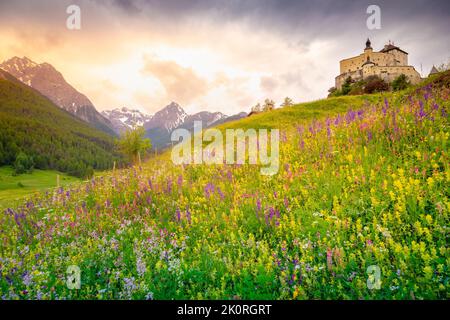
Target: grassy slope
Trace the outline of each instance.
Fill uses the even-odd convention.
[[[292,129],[300,123],[304,123],[308,121],[332,117],[340,113],[344,113],[350,109],[356,110],[368,105],[379,104],[383,103],[385,97],[391,99],[397,100],[410,94],[419,88],[434,82],[439,77],[439,73],[426,79],[419,84],[399,92],[387,92],[368,95],[345,96],[335,97],[297,104],[291,107],[275,109],[271,112],[257,114],[240,120],[229,122],[217,127],[220,130],[239,128],[245,129],[250,128],[258,129],[259,128],[280,128],[288,131]],[[450,76],[448,71],[446,77]]]
[[[13,206],[22,199],[35,193],[50,189],[55,188],[57,180],[56,177],[58,173],[60,176],[60,185],[64,187],[80,180],[74,177],[69,176],[59,172],[50,170],[35,170],[30,174],[24,174],[16,176],[13,176],[14,169],[8,166],[0,167],[0,210],[5,208],[8,206]],[[24,187],[19,186],[20,182]]]
[[[240,120],[227,123],[218,127],[220,129],[227,129],[240,128],[244,129],[251,128],[257,129],[262,128],[274,128],[291,129],[301,122],[307,120],[318,119],[326,117],[331,117],[339,113],[346,112],[349,108],[358,109],[366,105],[382,101],[382,95],[373,95],[351,96],[339,97],[298,104],[291,107],[276,109],[271,112],[257,114]]]
[[[247,129],[250,128],[277,128],[290,129],[301,122],[335,115],[339,113],[344,112],[350,108],[359,108],[368,103],[378,102],[382,100],[382,95],[365,95],[363,96],[355,96],[339,97],[298,104],[288,108],[278,109],[268,113],[263,113],[246,118],[224,124],[217,128],[221,130],[237,128]],[[12,177],[12,170],[8,167],[4,167],[0,169],[0,207],[13,204],[17,198],[22,198],[44,189],[55,187],[56,182],[55,171],[50,171],[35,170],[32,175],[23,175],[16,177]],[[162,155],[150,161],[150,163],[162,161],[169,161],[170,149]],[[68,176],[62,175],[66,181],[70,182],[79,180]],[[20,180],[26,187],[21,189],[17,184]],[[97,173],[101,176],[108,176],[108,172]],[[8,175],[4,179],[2,175]]]
[[[292,133],[297,125],[306,123],[309,121],[321,119],[328,117],[332,117],[340,113],[345,112],[350,109],[358,109],[367,105],[375,103],[381,103],[385,96],[391,96],[394,94],[388,93],[386,94],[379,94],[355,96],[343,96],[296,104],[290,107],[280,108],[274,110],[270,112],[265,112],[237,120],[226,123],[213,128],[223,131],[227,129],[268,129],[277,128],[284,132]],[[171,148],[156,157],[149,162],[170,161]],[[208,145],[205,141],[204,146]]]
[[[37,208],[21,208],[9,215],[0,216],[4,232],[0,246],[2,251],[4,280],[0,280],[0,293],[9,298],[91,298],[95,299],[132,298],[144,299],[151,294],[157,299],[187,298],[374,299],[449,298],[449,252],[446,246],[450,204],[447,186],[450,178],[448,159],[449,134],[448,130],[449,84],[445,87],[366,97],[340,97],[304,104],[259,115],[220,126],[238,128],[278,127],[287,133],[287,138],[281,142],[282,166],[278,175],[271,178],[261,176],[256,166],[175,166],[167,159],[169,152],[153,159],[143,166],[102,175],[89,183],[71,188],[69,193],[34,198]],[[63,280],[67,266],[77,264],[83,272],[82,288],[75,293],[67,288]],[[382,278],[381,290],[368,290],[367,266],[380,266]],[[29,269],[34,271],[32,281],[26,286],[23,280]],[[328,135],[326,119],[340,112],[343,117],[332,119]],[[349,108],[362,113],[346,112]],[[304,126],[298,134],[297,126]]]

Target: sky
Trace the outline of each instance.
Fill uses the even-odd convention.
[[[367,37],[371,38],[373,50],[380,50],[390,40],[409,53],[409,63],[425,76],[433,66],[450,60],[450,0],[374,1],[320,0],[312,1],[290,0],[102,0],[0,0],[0,62],[15,56],[26,56],[37,63],[48,62],[63,74],[66,80],[78,90],[88,96],[98,110],[126,107],[154,113],[172,101],[178,102],[189,114],[205,110],[233,114],[249,110],[255,104],[269,98],[280,104],[287,95],[296,102],[310,101],[326,97],[328,89],[334,85],[334,79],[339,73],[339,60],[362,53]],[[81,30],[70,30],[66,27],[67,7],[73,3],[81,8]],[[369,31],[366,22],[370,15],[365,11],[373,3],[381,8],[381,29]]]

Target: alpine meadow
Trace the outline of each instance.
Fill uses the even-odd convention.
[[[3,227],[1,237],[2,270],[1,291],[5,299],[236,299],[446,299],[449,291],[449,251],[447,247],[450,202],[448,184],[450,177],[448,158],[450,73],[446,72],[418,87],[403,92],[335,98],[297,105],[220,126],[221,130],[232,127],[273,127],[282,124],[280,156],[283,167],[275,177],[260,175],[258,167],[247,165],[174,165],[167,161],[168,152],[139,166],[100,175],[86,183],[57,190],[31,198],[16,209],[7,209],[0,222]],[[82,271],[82,287],[74,292],[66,286],[66,268],[76,264]],[[368,290],[367,267],[377,264],[383,276],[380,290]]]
[[[49,307],[43,315],[90,316],[89,308],[99,309],[103,319],[124,312],[126,318],[138,313],[152,319],[298,319],[310,311],[317,317],[325,313],[384,317],[390,313],[387,307],[405,307],[402,313],[432,312],[450,300],[450,120],[450,1],[438,0],[379,1],[361,0],[81,0],[0,1],[0,310],[6,315],[8,306],[16,317],[34,308]]]

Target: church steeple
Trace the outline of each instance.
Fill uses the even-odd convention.
[[[364,49],[372,49],[371,44],[371,42],[369,38],[368,38],[366,42],[366,48]]]

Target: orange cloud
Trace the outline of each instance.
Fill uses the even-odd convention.
[[[173,61],[168,61],[160,60],[156,58],[148,56],[144,56],[144,66],[141,71],[143,75],[150,75],[158,79],[164,88],[168,97],[173,100],[178,101],[182,104],[188,104],[207,93],[208,89],[208,81],[197,75],[192,68],[187,68],[180,65]]]

